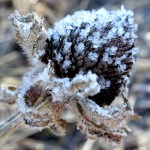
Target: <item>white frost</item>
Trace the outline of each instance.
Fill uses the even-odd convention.
[[[103,56],[103,61],[106,62],[107,62],[109,56],[108,52],[105,52]]]
[[[62,69],[66,69],[71,65],[71,61],[69,60],[65,60],[63,63],[62,67],[64,68]]]
[[[65,54],[69,53],[70,52],[69,48],[70,49],[72,44],[73,43],[69,42],[66,41],[64,46],[63,51]]]
[[[113,46],[108,48],[107,47],[106,52],[107,52],[111,55],[115,55],[117,51],[118,48],[115,46]]]
[[[96,62],[98,58],[99,55],[97,53],[91,52],[88,54],[88,58],[92,61],[95,61]]]
[[[78,54],[79,52],[79,54],[83,52],[85,46],[84,45],[81,41],[77,46],[76,48],[77,52]]]
[[[127,41],[133,44],[136,38],[135,33],[137,26],[134,24],[133,13],[132,11],[127,11],[122,5],[121,10],[113,11],[108,11],[103,8],[100,9],[96,11],[79,11],[75,13],[71,16],[72,15],[68,15],[63,19],[55,24],[53,31],[50,31],[49,36],[50,38],[53,34],[56,38],[53,37],[57,42],[58,38],[58,34],[61,36],[69,36],[69,35],[72,30],[76,30],[74,32],[75,36],[78,32],[79,36],[76,40],[80,42],[82,41],[86,38],[90,41],[92,42],[93,48],[98,48],[102,43],[106,43],[111,39],[119,36],[123,36],[124,41],[127,42]],[[107,31],[103,30],[109,25],[110,27]],[[95,30],[89,35],[90,31],[94,30],[93,29]],[[129,39],[133,40],[132,43]],[[134,34],[134,39],[133,39],[132,38]],[[80,53],[80,48],[79,51]]]
[[[61,54],[59,53],[57,53],[55,58],[59,63],[62,59],[63,61],[63,58]]]

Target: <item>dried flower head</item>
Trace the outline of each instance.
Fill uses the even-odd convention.
[[[26,124],[33,127],[48,127],[58,134],[65,134],[66,125],[73,121],[78,128],[90,138],[96,139],[103,138],[112,143],[119,143],[126,134],[123,129],[127,120],[139,118],[137,117],[124,94],[127,82],[129,79],[130,71],[135,60],[138,50],[135,45],[136,34],[135,36],[136,26],[133,17],[133,12],[125,10],[122,6],[121,10],[113,11],[107,11],[103,8],[96,11],[80,11],[69,17],[69,15],[55,25],[53,29],[46,30],[43,25],[43,21],[34,13],[22,17],[17,11],[10,17],[12,25],[16,34],[16,37],[31,61],[33,66],[27,74],[23,78],[22,84],[12,95],[12,91],[0,90],[1,94],[9,96],[8,101],[10,100],[10,96],[13,95],[16,99],[21,113]],[[111,104],[112,102],[119,94],[123,94],[124,104],[119,107]],[[63,115],[64,108],[68,110],[72,115],[71,121]]]
[[[97,11],[91,11],[93,12],[86,11],[76,12],[74,15],[70,16],[69,15],[59,22],[55,24],[55,28],[49,30],[47,42],[47,46],[44,57],[46,57],[45,62],[49,63],[48,62],[49,58],[54,64],[54,69],[57,76],[61,78],[68,77],[73,79],[78,73],[85,74],[90,70],[98,76],[97,80],[100,86],[99,92],[96,95],[88,97],[101,106],[105,104],[109,105],[121,91],[125,89],[126,84],[129,73],[135,60],[135,56],[138,50],[134,45],[136,37],[135,33],[136,29],[133,18],[133,12],[127,11],[122,7],[121,10],[115,11],[106,11],[105,9],[101,9]]]

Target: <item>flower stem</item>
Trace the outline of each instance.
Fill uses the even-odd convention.
[[[21,115],[19,111],[16,112],[6,120],[0,123],[0,137],[3,138],[1,137],[5,136],[15,130],[17,127],[22,125],[23,121],[21,119]]]

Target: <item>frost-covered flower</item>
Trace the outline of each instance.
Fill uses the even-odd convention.
[[[54,67],[56,75],[61,78],[68,77],[72,79],[81,71],[84,75],[90,70],[98,76],[98,81],[101,87],[104,87],[97,94],[89,98],[93,100],[101,106],[105,104],[109,105],[122,90],[124,90],[126,85],[124,78],[128,77],[138,51],[137,50],[135,54],[135,43],[136,37],[135,33],[137,26],[133,20],[133,11],[126,11],[122,5],[121,10],[115,11],[107,11],[103,8],[96,11],[81,11],[77,12],[71,16],[69,15],[62,20],[56,23],[54,27],[50,32],[47,41],[47,47],[45,51],[45,62],[48,62],[49,58],[54,63]],[[57,56],[61,56],[60,60]],[[109,81],[109,87],[107,82]]]
[[[16,33],[16,37],[31,61],[33,66],[28,73],[24,75],[22,83],[19,88],[14,91],[7,89],[0,88],[0,101],[4,101],[3,98],[7,96],[7,103],[12,103],[11,97],[13,97],[13,103],[15,99],[26,124],[33,127],[48,127],[55,130],[56,133],[65,134],[66,126],[71,121],[62,116],[64,110],[72,109],[68,112],[73,113],[71,122],[73,121],[80,130],[87,135],[87,137],[95,139],[103,138],[113,143],[119,143],[126,134],[123,129],[126,123],[130,119],[136,119],[137,117],[124,94],[132,66],[135,61],[138,50],[135,46],[136,34],[135,36],[136,26],[134,23],[133,15],[132,11],[128,11],[121,7],[121,10],[113,11],[107,11],[103,8],[96,11],[80,11],[70,16],[69,15],[57,23],[55,25],[53,29],[46,30],[43,25],[43,21],[34,13],[22,17],[17,11],[10,17],[12,24]],[[112,102],[119,94],[123,94],[124,103],[121,107],[117,107],[114,105],[110,105]]]

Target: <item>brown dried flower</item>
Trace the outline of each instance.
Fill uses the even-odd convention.
[[[16,100],[20,111],[26,124],[33,127],[43,128],[48,127],[58,134],[64,135],[65,133],[67,124],[74,122],[78,128],[90,138],[95,139],[103,138],[112,143],[119,143],[126,134],[123,129],[126,123],[130,119],[137,119],[138,117],[134,112],[127,99],[124,95],[132,66],[135,60],[138,50],[135,46],[136,35],[135,37],[136,25],[134,24],[133,13],[130,11],[126,11],[123,6],[121,10],[113,11],[107,11],[103,8],[96,11],[80,11],[71,16],[66,17],[55,25],[53,29],[46,30],[43,25],[43,21],[34,13],[29,14],[26,16],[22,16],[16,11],[10,18],[16,34],[16,38],[22,46],[25,52],[28,56],[33,66],[28,73],[24,75],[22,83],[19,88],[14,91],[0,88],[1,95],[0,100],[3,101],[4,96],[8,96],[7,102],[11,104],[11,96]],[[122,106],[118,107],[110,103],[120,94],[123,94],[124,103]],[[68,110],[72,115],[72,119],[70,120],[63,115],[64,108]]]
[[[54,68],[55,72],[58,77],[63,78],[68,77],[72,79],[79,73],[85,74],[90,70],[98,76],[97,80],[101,87],[99,93],[93,96],[88,97],[101,106],[105,104],[109,105],[121,91],[125,88],[128,77],[133,64],[135,61],[136,54],[138,49],[134,47],[136,37],[135,35],[136,25],[133,24],[133,14],[131,11],[127,11],[122,8],[122,10],[114,12],[112,11],[108,12],[103,9],[96,12],[78,12],[72,16],[68,16],[57,24],[51,32],[51,34],[47,40],[47,45],[44,56],[42,60],[48,63],[49,58],[54,64]]]

